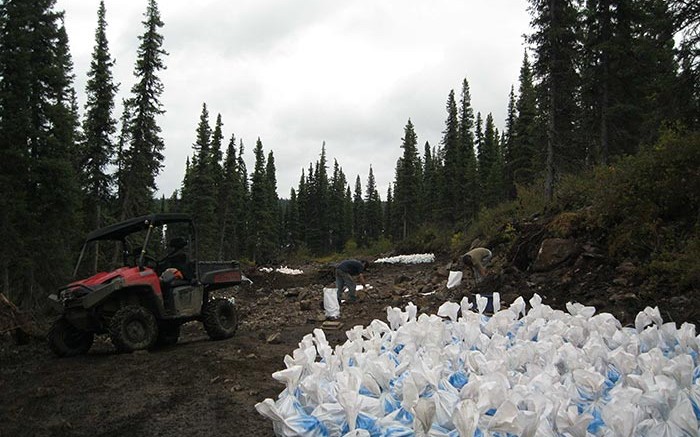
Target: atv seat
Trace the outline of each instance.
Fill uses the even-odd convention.
[[[191,264],[188,259],[187,253],[184,250],[187,245],[187,241],[181,237],[172,238],[169,243],[171,250],[159,263],[159,274],[169,268],[176,268],[181,272],[187,282],[193,277],[192,272]]]

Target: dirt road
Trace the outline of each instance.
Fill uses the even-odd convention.
[[[19,347],[6,342],[0,344],[0,436],[268,436],[272,435],[272,424],[256,412],[254,405],[267,397],[275,398],[284,387],[271,377],[271,373],[284,368],[283,357],[294,350],[302,337],[322,325],[324,318],[320,305],[323,285],[330,286],[332,279],[327,270],[313,269],[309,273],[293,276],[276,273],[258,273],[252,286],[233,293],[242,312],[242,323],[234,338],[218,342],[210,341],[199,323],[186,324],[178,345],[149,352],[117,354],[107,338],[98,338],[88,355],[74,358],[56,359],[42,342]],[[366,275],[374,288],[361,302],[341,306],[343,328],[326,332],[329,341],[336,344],[345,341],[345,330],[357,324],[365,325],[375,318],[386,319],[385,306],[403,303],[393,291],[397,286],[394,282],[433,275],[434,265],[388,266],[378,267]]]
[[[13,436],[273,436],[271,423],[256,412],[254,405],[266,398],[276,398],[284,387],[270,376],[284,367],[284,355],[292,353],[303,336],[322,326],[324,316],[320,306],[323,287],[333,284],[332,270],[322,266],[294,266],[304,271],[303,275],[251,272],[254,285],[235,291],[234,296],[241,311],[242,321],[235,338],[218,342],[210,341],[199,323],[186,324],[178,345],[149,352],[117,354],[108,339],[98,338],[89,355],[57,360],[42,342],[16,347],[5,338],[0,338],[0,437]],[[493,288],[499,289],[506,305],[519,294],[528,300],[534,292],[542,294],[546,303],[562,309],[568,300],[595,305],[598,310],[611,312],[624,323],[630,323],[638,310],[645,304],[632,288],[614,284],[615,268],[604,260],[584,255],[546,274],[531,274],[502,264],[503,260],[496,260]],[[404,307],[410,300],[418,306],[419,312],[434,313],[445,300],[457,301],[474,291],[467,280],[457,289],[446,290],[448,258],[428,264],[374,264],[366,276],[373,289],[361,294],[362,302],[341,305],[342,329],[324,331],[332,345],[345,342],[345,331],[356,325],[366,326],[374,319],[386,320],[386,306]],[[672,297],[657,294],[647,300],[652,305],[661,305],[663,315],[674,309]],[[696,313],[678,304],[679,310],[671,313],[675,321],[695,321]]]

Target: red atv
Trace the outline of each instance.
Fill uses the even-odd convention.
[[[127,352],[178,343],[181,324],[194,320],[200,320],[211,339],[218,340],[232,337],[237,329],[239,319],[233,298],[213,298],[212,291],[239,285],[243,279],[238,262],[197,262],[196,230],[192,218],[186,214],[163,213],[138,217],[91,232],[86,238],[73,275],[77,278],[85,258],[91,258],[92,277],[70,283],[48,297],[51,304],[61,315],[52,326],[48,336],[49,347],[59,356],[71,356],[88,353],[96,334],[108,334],[118,351]],[[99,273],[99,264],[107,264],[107,268]]]

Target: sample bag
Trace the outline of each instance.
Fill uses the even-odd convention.
[[[323,304],[325,315],[328,319],[338,319],[340,316],[340,306],[338,301],[337,292],[337,288],[324,288],[323,293]]]
[[[447,283],[447,288],[450,289],[460,285],[463,276],[463,272],[461,271],[450,271]]]

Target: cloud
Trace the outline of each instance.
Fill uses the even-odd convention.
[[[421,153],[426,141],[438,146],[444,127],[446,99],[452,88],[458,97],[464,77],[469,80],[474,110],[485,115],[491,111],[498,126],[502,126],[511,85],[516,85],[523,52],[522,35],[528,30],[527,1],[459,0],[357,0],[350,2],[326,0],[303,0],[292,2],[281,0],[205,0],[194,3],[182,0],[160,1],[167,69],[159,74],[165,86],[162,102],[166,112],[159,121],[166,146],[164,168],[158,179],[160,191],[168,196],[181,185],[186,157],[190,156],[203,101],[207,103],[213,125],[217,114],[222,115],[226,145],[231,134],[244,141],[249,168],[253,166],[252,150],[259,136],[265,149],[275,154],[279,195],[285,197],[298,183],[301,171],[317,160],[325,140],[330,172],[334,158],[338,160],[352,188],[358,174],[364,189],[371,164],[383,199],[393,178],[405,125],[410,117],[414,124]],[[116,61],[114,79],[121,84],[119,99],[128,96],[134,80],[133,71],[146,3],[106,1],[109,48]],[[81,101],[94,40],[97,3],[58,0],[57,9],[66,9],[66,23],[75,64],[76,86]]]

